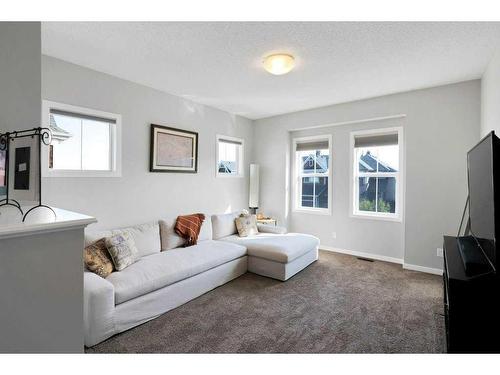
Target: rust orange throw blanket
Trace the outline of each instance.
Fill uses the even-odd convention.
[[[185,247],[196,245],[202,224],[205,219],[204,215],[200,213],[195,214],[178,216],[174,229],[175,233],[182,237],[182,238],[186,239]]]

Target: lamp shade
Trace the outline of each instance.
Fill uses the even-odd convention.
[[[259,206],[259,164],[250,164],[249,191],[249,208],[258,208]]]
[[[265,70],[274,75],[281,75],[285,74],[289,72],[294,68],[295,62],[294,57],[288,54],[275,54],[266,57],[263,62]]]

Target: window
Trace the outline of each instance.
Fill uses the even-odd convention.
[[[64,104],[44,101],[44,112],[45,126],[52,131],[52,141],[43,157],[44,175],[56,177],[65,176],[82,177],[111,177],[120,175],[120,162],[119,157],[121,116],[114,114],[77,107]]]
[[[216,158],[217,161],[216,166],[216,175],[219,177],[243,177],[243,154],[244,140],[242,139],[231,137],[217,135],[216,149],[217,153]]]
[[[352,132],[353,172],[352,188],[353,196],[353,215],[358,216],[364,216],[399,220],[401,216],[401,171],[402,149],[401,145],[402,133],[402,128],[394,128],[372,131]]]
[[[294,172],[295,170],[295,182],[294,186],[295,194],[295,210],[330,214],[330,200],[331,196],[330,187],[330,136],[321,136],[319,137],[310,137],[294,139],[295,161]]]

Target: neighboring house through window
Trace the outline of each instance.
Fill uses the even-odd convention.
[[[44,175],[58,177],[115,177],[121,175],[120,146],[120,136],[121,116],[114,114],[59,103],[44,101],[44,116],[45,126],[51,130],[52,136],[52,142],[44,156],[43,167]]]
[[[353,175],[352,184],[353,216],[364,216],[400,220],[402,210],[401,204],[402,186],[401,172],[402,162],[402,128],[397,128],[352,132],[351,137],[353,160]]]
[[[244,139],[220,135],[217,135],[216,140],[216,175],[219,177],[241,177],[244,175],[243,171]]]
[[[314,137],[297,138],[293,141],[295,153],[295,182],[294,186],[295,192],[295,210],[322,213],[330,213],[331,187],[331,165],[330,150],[331,136],[316,136]]]

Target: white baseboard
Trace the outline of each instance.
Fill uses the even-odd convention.
[[[392,257],[363,252],[343,249],[336,248],[320,244],[319,249],[334,252],[350,255],[357,257],[361,257],[364,258],[377,260],[399,264],[403,264],[403,259]]]
[[[442,275],[444,270],[440,269],[421,266],[405,263],[403,263],[403,268],[409,270],[417,271],[427,273],[438,275]]]
[[[404,269],[416,271],[438,275],[442,275],[443,271],[440,269],[421,266],[405,263],[403,259],[392,257],[385,256],[369,253],[357,251],[342,249],[324,245],[319,245],[320,250],[335,252],[348,255],[370,259],[377,260],[399,264],[401,264]]]

